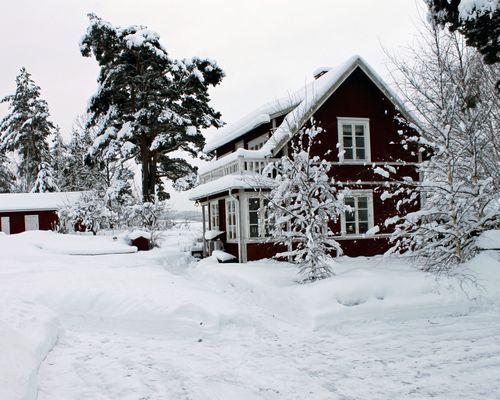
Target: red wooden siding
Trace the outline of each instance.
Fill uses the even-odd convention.
[[[19,211],[17,212],[0,212],[0,217],[4,217],[9,217],[10,221],[10,233],[13,234],[20,233],[25,231],[25,221],[24,219],[25,215],[38,215],[39,219],[39,230],[52,230],[56,227],[59,220],[58,216],[56,211]],[[1,218],[0,219],[0,230],[2,229],[1,224]]]
[[[286,246],[269,243],[248,243],[247,246],[247,260],[252,261],[261,259],[266,258],[271,258],[277,254],[277,253],[286,251]]]
[[[326,148],[332,150],[325,158],[330,161],[339,161],[337,154],[338,132],[337,117],[369,118],[371,152],[371,162],[395,161],[418,162],[418,154],[410,154],[416,148],[406,149],[401,145],[401,135],[397,132],[401,130],[410,131],[407,127],[396,120],[396,110],[392,103],[360,68],[357,68],[327,100],[314,115],[317,124],[325,130],[326,134],[321,136],[321,144],[316,147],[315,153],[323,157]],[[349,169],[353,167],[343,164],[342,168]],[[380,180],[378,174],[376,180]]]
[[[238,243],[226,243],[224,244],[225,252],[226,252],[234,256],[238,259],[239,259],[238,248]],[[236,260],[235,262],[237,262]]]

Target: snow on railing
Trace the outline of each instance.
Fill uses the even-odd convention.
[[[214,180],[224,176],[241,173],[241,174],[248,173],[256,173],[261,174],[264,170],[265,166],[270,162],[276,161],[278,159],[262,158],[245,158],[241,156],[234,160],[228,161],[228,163],[203,174],[200,174],[200,183],[203,184]]]

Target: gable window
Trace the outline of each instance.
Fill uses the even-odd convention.
[[[210,203],[210,229],[213,230],[219,230],[219,210],[218,201]]]
[[[266,237],[270,235],[270,228],[267,216],[266,207],[269,200],[256,197],[254,198],[248,198],[248,206],[249,238],[257,238]]]
[[[349,196],[344,198],[345,205],[350,207],[350,211],[345,211],[341,217],[342,227],[342,233],[345,235],[360,235],[364,234],[373,227],[373,201],[372,192],[369,190],[354,191]]]
[[[261,149],[268,139],[268,135],[266,134],[264,134],[248,142],[248,149],[251,150],[257,150]]]
[[[237,222],[236,203],[236,199],[226,199],[226,204],[227,238],[229,240],[233,240],[237,239],[238,235],[237,230]]]
[[[369,120],[364,118],[338,118],[338,127],[340,151],[339,156],[340,161],[370,161],[370,145]]]

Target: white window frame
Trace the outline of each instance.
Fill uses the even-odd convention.
[[[226,223],[227,241],[236,241],[238,238],[238,220],[237,203],[236,199],[228,198],[225,200],[226,210]]]
[[[374,227],[373,197],[373,192],[369,189],[364,189],[360,190],[353,190],[345,193],[344,201],[347,198],[354,198],[367,197],[368,219],[368,230]],[[356,233],[351,234],[347,233],[345,212],[341,213],[341,236],[353,237],[360,236],[362,237],[366,235],[366,233],[359,233],[359,219],[357,207],[355,207],[354,212],[355,217]],[[357,206],[357,200],[355,200],[355,206]]]
[[[210,229],[213,230],[220,230],[220,222],[219,218],[220,218],[219,208],[219,204],[218,200],[209,203],[210,205]]]
[[[256,138],[249,141],[248,144],[248,149],[251,150],[258,150],[262,148],[269,138],[268,134],[266,133]]]
[[[345,163],[350,163],[357,164],[362,163],[371,162],[370,130],[369,118],[337,117],[338,125],[338,131],[339,153],[339,161]],[[363,125],[364,129],[364,139],[365,159],[356,159],[356,153],[355,130],[355,125]],[[353,152],[353,159],[345,159],[344,139],[343,130],[343,125],[351,125],[352,134]]]
[[[247,230],[247,236],[249,240],[260,240],[269,237],[269,235],[266,235],[266,229],[270,224],[266,223],[266,217],[264,208],[266,199],[262,197],[256,196],[249,196],[246,202],[247,210],[246,214]],[[257,222],[258,236],[251,236],[250,211],[251,213],[250,206],[250,201],[254,199],[259,199],[259,206]]]

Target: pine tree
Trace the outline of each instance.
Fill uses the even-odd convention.
[[[56,186],[62,189],[65,189],[68,169],[67,163],[68,163],[67,147],[62,138],[61,132],[59,127],[56,127],[51,141],[50,152],[50,162],[52,173]]]
[[[89,147],[91,146],[93,141],[91,131],[85,127],[87,121],[84,116],[79,116],[76,120],[73,128],[70,141],[67,146],[64,176],[65,176],[64,190],[69,191],[83,191],[95,189],[100,191],[104,186],[103,180],[100,178],[99,163],[97,162],[92,165],[87,165],[84,161],[85,156]]]
[[[420,170],[424,181],[420,183],[405,182],[406,188],[413,185],[423,201],[422,209],[403,218],[397,225],[393,240],[395,244],[394,251],[402,251],[413,256],[422,268],[428,271],[450,273],[456,265],[473,257],[478,251],[477,238],[482,231],[500,227],[500,144],[498,134],[500,111],[495,85],[500,69],[497,65],[488,66],[474,49],[467,47],[459,34],[442,31],[431,25],[422,36],[423,41],[420,47],[412,50],[413,62],[393,60],[399,74],[396,81],[403,96],[419,120],[420,137],[408,139],[417,142],[428,155],[421,165]]]
[[[210,107],[208,89],[220,83],[224,73],[213,61],[197,58],[178,60],[172,59],[160,44],[158,35],[142,26],[116,27],[94,15],[90,15],[90,25],[81,43],[81,53],[87,57],[93,55],[99,64],[100,72],[98,79],[99,90],[89,102],[90,124],[97,128],[97,137],[87,156],[87,161],[92,162],[98,153],[104,154],[104,158],[121,159],[135,159],[141,165],[142,177],[142,196],[144,201],[154,201],[161,179],[166,178],[175,181],[196,171],[185,159],[172,157],[172,152],[179,150],[196,157],[205,141],[199,129],[221,126],[220,115]]]
[[[13,190],[15,182],[15,178],[12,172],[10,167],[10,163],[6,155],[0,150],[0,193],[5,193],[10,192]]]
[[[36,192],[40,193],[47,192],[56,192],[60,190],[54,177],[54,172],[50,164],[42,161],[40,164],[38,173],[31,192],[36,193]]]
[[[496,0],[425,0],[429,8],[431,17],[435,22],[444,26],[448,26],[451,32],[458,31],[465,36],[468,45],[477,48],[479,52],[483,55],[486,63],[491,64],[499,62],[499,56],[500,46],[499,42],[500,32],[500,3]]]
[[[291,257],[294,263],[299,265],[302,281],[313,281],[333,275],[331,266],[333,262],[331,253],[342,254],[342,250],[339,244],[332,238],[333,234],[329,222],[336,222],[340,214],[346,207],[337,192],[328,174],[332,165],[318,156],[312,156],[311,150],[322,129],[313,125],[309,128],[302,129],[292,141],[292,151],[290,157],[286,155],[278,162],[269,165],[264,172],[276,174],[276,183],[268,197],[268,220],[271,231],[272,240],[288,246],[289,251],[277,254],[277,257]]]
[[[27,70],[23,67],[16,79],[16,90],[15,94],[7,96],[0,101],[9,103],[9,113],[0,123],[0,151],[10,151],[17,152],[21,158],[18,170],[18,175],[22,180],[20,190],[29,192],[33,187],[41,162],[49,160],[49,153],[48,138],[55,128],[49,120],[49,112],[47,102],[40,98],[40,88],[34,82]]]

